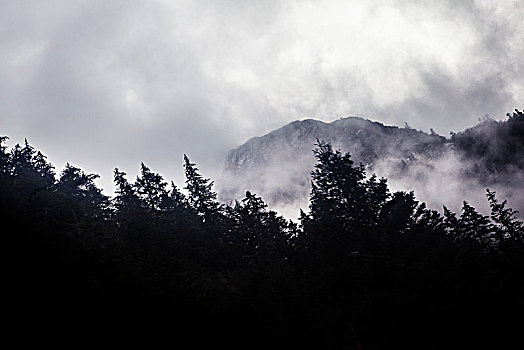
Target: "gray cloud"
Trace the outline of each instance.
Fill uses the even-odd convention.
[[[45,152],[59,168],[68,160],[85,169],[102,175],[101,186],[111,192],[111,170],[116,166],[134,174],[141,160],[180,184],[183,180],[182,153],[187,153],[207,176],[217,177],[225,152],[252,136],[263,134],[292,120],[308,117],[332,120],[344,115],[356,115],[392,124],[410,123],[413,127],[427,130],[431,127],[444,134],[473,125],[481,115],[490,114],[499,119],[514,108],[521,108],[524,95],[523,67],[524,33],[522,22],[524,7],[521,1],[341,1],[316,2],[312,1],[111,1],[6,1],[0,3],[0,130],[19,143],[25,137]]]

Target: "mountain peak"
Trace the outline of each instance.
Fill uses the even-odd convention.
[[[220,181],[229,185],[221,187],[221,198],[226,201],[234,199],[247,190],[262,195],[269,205],[282,211],[282,206],[298,201],[307,202],[310,188],[310,173],[314,166],[315,160],[312,152],[318,139],[329,142],[336,148],[346,152],[350,152],[355,162],[360,162],[371,169],[377,160],[384,157],[399,159],[408,158],[413,152],[424,152],[429,149],[438,149],[446,141],[443,137],[409,129],[403,129],[388,126],[359,117],[349,116],[329,122],[309,118],[294,121],[265,135],[252,138],[242,145],[230,151],[225,166],[224,176],[235,180],[233,181]]]

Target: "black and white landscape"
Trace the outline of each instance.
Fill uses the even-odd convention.
[[[5,346],[36,348],[74,348],[304,349],[524,349],[524,25],[524,0],[255,0],[0,0],[0,216],[2,262],[2,333]]]

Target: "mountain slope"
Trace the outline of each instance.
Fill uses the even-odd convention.
[[[417,130],[389,126],[355,117],[347,117],[330,123],[309,119],[293,122],[264,136],[253,138],[237,148],[229,152],[220,189],[222,199],[227,201],[238,197],[247,189],[263,196],[270,206],[286,212],[286,207],[305,208],[310,188],[310,172],[314,166],[315,160],[312,151],[318,139],[331,142],[334,147],[350,153],[356,163],[361,163],[372,170],[378,162],[384,159],[388,159],[400,162],[418,155],[436,156],[446,151],[448,142],[445,138],[435,134],[431,135]]]
[[[394,190],[414,190],[418,198],[438,210],[443,204],[456,210],[460,209],[463,198],[485,212],[488,208],[484,194],[487,186],[496,191],[516,209],[524,210],[524,133],[524,118],[519,111],[503,123],[488,118],[476,126],[456,134],[449,139],[434,133],[430,134],[412,129],[385,125],[356,117],[343,118],[329,123],[311,119],[295,121],[263,136],[253,138],[229,152],[224,169],[224,174],[218,185],[222,201],[229,201],[241,197],[247,189],[262,196],[271,207],[291,218],[297,217],[300,208],[306,210],[310,187],[310,173],[316,161],[311,151],[318,139],[330,142],[334,148],[351,154],[354,161],[365,165],[368,175],[375,173],[381,177],[386,177]]]

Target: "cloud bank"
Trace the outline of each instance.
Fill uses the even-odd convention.
[[[0,133],[12,137],[12,143],[23,141],[24,137],[44,151],[59,168],[67,161],[103,176],[100,185],[108,192],[112,191],[112,169],[116,166],[133,174],[141,161],[178,183],[183,183],[182,154],[187,153],[206,175],[217,178],[226,152],[254,135],[261,135],[292,120],[312,117],[329,121],[348,114],[401,126],[406,122],[414,128],[427,130],[431,127],[442,135],[474,125],[478,117],[488,113],[499,119],[515,108],[521,108],[524,100],[524,29],[522,24],[524,5],[523,1],[322,1],[45,1],[4,1],[0,5]]]

